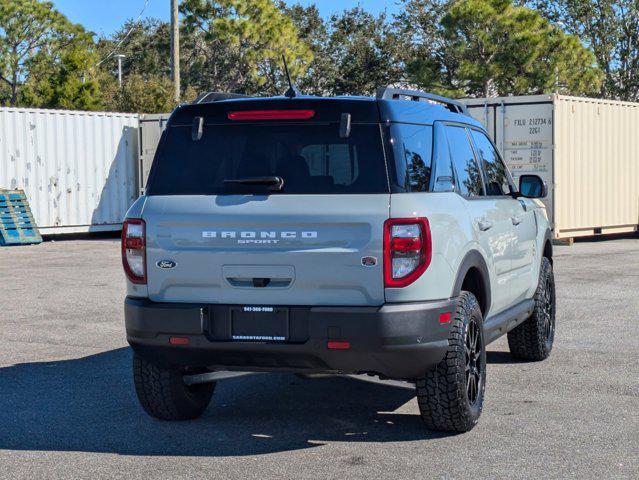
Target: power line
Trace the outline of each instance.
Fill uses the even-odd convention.
[[[141,18],[150,2],[150,0],[146,0],[140,12],[137,17],[133,22],[133,24],[124,37],[119,41],[114,50],[94,66],[94,68],[99,66],[114,55],[118,51],[122,44],[126,41],[137,25],[136,24]]]

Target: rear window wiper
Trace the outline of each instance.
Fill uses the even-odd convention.
[[[270,191],[282,191],[284,184],[284,178],[277,176],[266,176],[264,177],[250,177],[234,179],[225,179],[223,183],[228,184],[256,185],[268,186]]]

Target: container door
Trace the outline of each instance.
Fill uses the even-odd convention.
[[[551,224],[554,220],[553,215],[553,200],[554,184],[552,163],[554,147],[553,140],[553,103],[527,104],[506,104],[496,108],[496,115],[497,136],[495,142],[513,176],[517,186],[521,174],[534,174],[539,176],[548,184],[549,194],[543,201],[546,207]]]
[[[469,109],[471,115],[483,124],[512,174],[515,184],[518,185],[519,176],[523,174],[534,174],[539,176],[548,184],[549,194],[543,201],[546,207],[551,224],[554,225],[553,210],[554,187],[553,164],[554,145],[553,130],[554,117],[552,101],[536,101],[516,103],[496,99],[483,105],[472,104]]]

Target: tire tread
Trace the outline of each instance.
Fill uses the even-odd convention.
[[[548,349],[544,336],[544,328],[539,313],[543,307],[541,293],[541,289],[545,279],[549,275],[553,275],[552,265],[548,259],[543,256],[540,271],[539,284],[534,297],[535,304],[533,314],[525,321],[509,332],[507,336],[509,348],[512,357],[519,360],[532,361],[538,361],[545,360],[550,354],[552,345]]]
[[[150,416],[164,420],[186,420],[199,417],[204,411],[210,401],[215,385],[214,383],[196,386],[193,393],[187,394],[188,387],[182,382],[182,373],[174,369],[166,369],[152,363],[137,355],[133,357],[133,375],[136,393],[142,407]]]
[[[481,315],[480,307],[475,297],[470,292],[461,292],[449,335],[449,348],[443,360],[434,368],[426,373],[424,377],[416,381],[417,398],[421,416],[428,429],[441,431],[466,432],[473,428],[477,422],[479,415],[473,415],[469,408],[466,395],[465,364],[465,343],[464,334],[465,324],[462,318],[469,318],[473,313]]]

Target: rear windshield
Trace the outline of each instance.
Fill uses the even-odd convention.
[[[380,130],[377,124],[353,124],[349,138],[339,138],[339,124],[289,124],[283,125],[210,125],[205,127],[202,138],[198,141],[192,140],[192,127],[177,126],[168,128],[156,156],[147,191],[147,195],[209,195],[267,193],[269,187],[225,182],[229,180],[258,177],[279,176],[284,180],[284,188],[273,194],[349,194],[388,193],[389,189]]]

